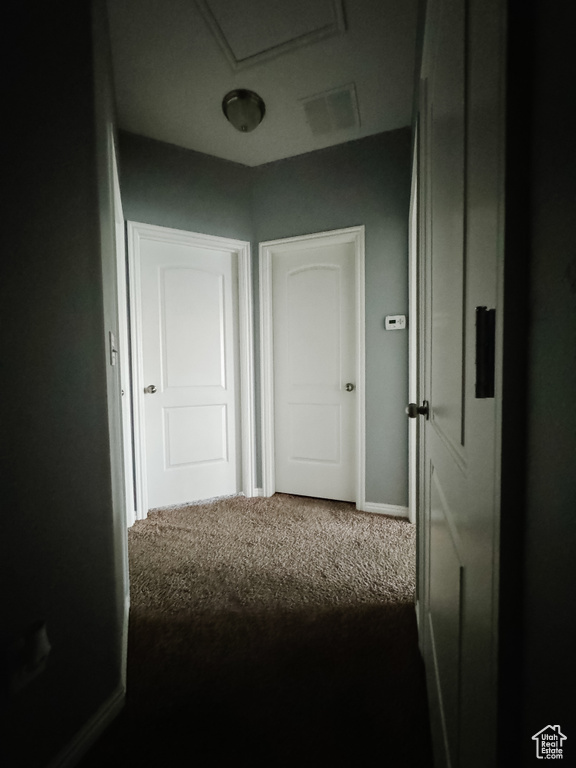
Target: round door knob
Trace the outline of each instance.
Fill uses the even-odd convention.
[[[428,401],[423,401],[423,405],[419,406],[415,403],[411,403],[406,407],[405,411],[410,418],[417,418],[418,415],[424,415],[427,419],[429,415],[429,406]]]
[[[350,392],[354,390],[355,389],[355,385],[352,383],[347,383],[345,386],[346,391]]]
[[[146,387],[145,390],[146,393],[153,394],[157,392],[157,387],[153,384]]]

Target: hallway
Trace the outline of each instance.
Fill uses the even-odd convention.
[[[356,512],[351,504],[278,494],[270,499],[233,499],[156,511],[130,529],[132,600],[130,627],[127,704],[124,712],[83,761],[82,768],[130,764],[147,765],[171,764],[187,754],[201,765],[226,765],[239,760],[269,766],[376,765],[392,758],[395,766],[431,766],[424,674],[418,650],[414,606],[411,598],[414,585],[414,527],[404,520]]]

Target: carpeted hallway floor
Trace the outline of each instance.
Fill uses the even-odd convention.
[[[151,512],[147,520],[137,522],[129,533],[131,592],[127,704],[123,713],[84,759],[81,766],[220,766],[238,763],[272,766],[416,766],[426,768],[432,765],[423,668],[418,651],[413,599],[415,572],[415,530],[407,521],[357,512],[351,504],[278,494],[270,499],[233,498]]]

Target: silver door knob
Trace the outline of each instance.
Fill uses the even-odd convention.
[[[424,415],[428,420],[429,414],[429,403],[425,399],[420,407],[415,403],[409,403],[405,410],[409,418],[417,418],[418,415]]]
[[[145,388],[145,392],[149,394],[153,394],[157,392],[157,387],[154,385],[150,385]]]
[[[347,383],[345,386],[346,391],[350,392],[354,390],[355,390],[355,385],[352,383]]]

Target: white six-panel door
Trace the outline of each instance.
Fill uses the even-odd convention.
[[[240,369],[239,355],[237,243],[163,228],[132,225],[133,263],[139,334],[138,398],[140,403],[142,459],[147,509],[237,493],[242,488],[241,468]]]
[[[265,462],[273,452],[274,491],[358,502],[362,483],[359,473],[362,438],[359,433],[363,395],[363,368],[359,363],[361,356],[358,323],[360,298],[357,291],[358,244],[363,232],[358,228],[337,233],[326,233],[263,244],[263,257],[268,262],[262,278],[270,289],[263,311],[268,320],[264,327],[265,367],[263,397],[270,400],[268,425],[265,411],[265,430],[273,441],[273,451],[265,436]]]

